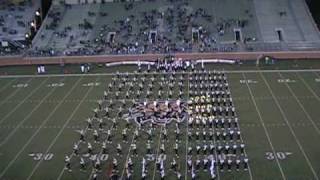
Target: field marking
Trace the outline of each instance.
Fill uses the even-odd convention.
[[[80,102],[73,111],[72,113],[63,125],[62,129],[60,129],[60,130],[51,143],[47,149],[45,153],[48,153],[56,142],[64,130],[65,128],[69,123],[78,110],[82,104],[82,102]],[[40,160],[33,169],[29,176],[28,176],[27,180],[30,180],[35,172],[38,168],[39,166],[42,162],[42,160]],[[91,91],[94,88],[92,87],[94,86],[90,87],[84,95],[82,99],[82,100],[86,99],[88,95]],[[79,83],[79,80],[78,81]]]
[[[29,139],[16,155],[10,162],[2,172],[1,171],[0,178],[3,177],[3,176],[9,168],[10,168],[20,155],[31,142],[33,139],[39,132],[42,128],[38,128],[37,130]],[[42,123],[40,126],[40,127],[44,127],[42,126],[47,123],[47,122],[52,116],[56,111],[59,108],[63,101],[61,101],[61,103],[60,103],[56,106],[55,107],[50,113],[47,117]],[[81,79],[80,77],[73,86],[66,94],[63,98],[64,99],[71,94],[72,91],[73,93],[73,90],[77,85],[80,81]]]
[[[319,96],[310,86],[304,79],[300,74],[296,73],[296,74],[301,80],[308,89],[319,102],[320,102],[320,97]],[[317,77],[319,75],[315,73]]]
[[[256,102],[255,98],[249,85],[247,84],[246,84],[250,95],[251,97],[251,99],[254,105],[256,110],[259,117],[260,122],[263,128],[267,138],[272,151],[274,153],[276,152],[272,142],[268,131],[263,120],[260,110],[257,105]],[[278,159],[279,158],[276,158],[276,162],[281,174],[282,178],[282,179],[286,180],[286,178],[282,168]],[[241,75],[245,78],[246,78],[244,73]]]
[[[248,163],[248,168],[250,179],[253,180],[253,177],[250,165],[250,163]],[[244,142],[243,137],[242,139],[243,133],[240,137],[240,139],[243,143]],[[244,152],[244,153],[247,158],[248,156],[245,149]],[[240,125],[240,123],[238,127],[238,128],[241,133]],[[229,89],[231,92],[231,88],[229,85]],[[248,86],[248,82],[246,82],[247,87]],[[244,74],[242,74],[244,78],[245,78]],[[237,116],[237,113],[236,114]],[[214,139],[215,141],[215,138]]]
[[[130,154],[132,145],[134,141],[135,135],[135,133],[132,138],[132,140],[130,144],[129,143],[129,148],[126,159],[125,164],[124,162],[124,167],[122,171],[121,178],[119,179],[123,179],[124,172],[126,167],[126,165],[128,162],[128,161]],[[87,180],[90,180],[90,178],[92,175],[93,171],[92,170],[90,177],[89,175],[89,179]],[[136,126],[135,131],[132,132],[135,132],[138,128],[138,126]],[[103,151],[99,152],[102,153],[102,152]]]
[[[306,116],[307,116],[308,119],[311,123],[319,135],[320,135],[320,131],[318,127],[310,115],[306,110],[299,99],[298,98],[290,86],[286,83],[285,84],[288,89],[289,89],[290,93],[294,96],[295,100],[296,100]],[[279,77],[283,77],[281,73],[277,73],[281,76]]]
[[[39,103],[41,102],[51,104],[58,103],[63,100],[46,99],[48,100],[38,99],[28,100],[24,101],[24,103]],[[137,98],[134,98],[130,99],[117,99],[111,101],[113,102],[123,102],[142,101],[145,99]],[[269,96],[256,96],[255,99],[260,101],[269,100],[273,100],[273,98]],[[233,97],[234,100],[243,101],[247,101],[252,99],[249,97],[241,96],[243,97]],[[313,95],[307,95],[303,96],[297,96],[297,98],[302,99],[318,99]],[[295,97],[291,96],[277,96],[275,97],[279,100],[287,100],[292,99]],[[79,102],[82,100],[80,99],[67,99],[63,101],[66,103],[74,103]],[[13,100],[1,101],[0,99],[0,102],[7,103],[19,103],[23,100]],[[95,103],[100,99],[87,99],[82,102],[90,103]],[[110,102],[110,100],[103,100],[103,102]]]
[[[12,131],[10,131],[9,135],[4,138],[5,139],[1,141],[0,146],[1,147],[13,136],[18,129],[26,120],[30,119],[31,115],[33,115],[33,114],[42,104],[44,100],[45,99],[49,97],[54,91],[56,89],[53,89],[43,97],[41,102],[39,103],[34,107],[33,107],[32,111],[31,111],[25,116],[24,117]],[[45,80],[36,88],[37,90],[41,88],[39,87],[42,87],[42,84],[48,81],[50,79],[48,78]]]
[[[156,154],[154,161],[155,161],[154,164],[153,175],[152,180],[156,179],[155,178],[157,166],[156,165],[157,160],[158,156],[161,143],[161,138],[163,126],[161,126],[159,133],[159,138],[158,145],[156,151],[157,151]]]
[[[187,130],[186,134],[186,138],[185,143],[186,146],[185,151],[186,149],[185,158],[185,180],[187,180],[188,176],[188,164],[187,166],[188,158],[188,145],[189,141],[188,143],[189,136],[188,138],[189,128],[189,124],[188,126],[189,118],[189,113],[188,116],[186,123],[187,127],[186,130]],[[188,73],[187,80],[187,98],[189,102],[190,99],[190,73]],[[189,110],[189,105],[187,102],[187,110]]]
[[[10,80],[7,84],[0,89],[0,93],[2,93],[2,91],[3,91],[10,85],[18,79],[15,78],[11,80]]]
[[[0,76],[0,79],[7,78],[27,78],[34,77],[38,78],[49,77],[60,77],[62,76],[67,77],[71,77],[90,76],[113,76],[117,73],[97,73],[93,74],[55,74],[35,75],[4,75]],[[260,73],[258,72],[265,73],[270,73],[281,72],[285,73],[296,72],[320,72],[320,69],[297,69],[293,70],[226,70],[222,72],[229,73]],[[149,73],[139,73],[139,75],[150,74],[150,75],[154,74],[158,74],[162,75],[167,73],[155,73],[151,72]],[[190,72],[188,72],[178,72],[175,74],[186,74]],[[128,75],[133,75],[136,73],[129,73],[128,71]]]
[[[305,152],[305,151],[292,128],[291,124],[290,124],[286,115],[283,110],[278,101],[275,97],[274,93],[270,86],[268,82],[262,73],[259,73],[263,80],[267,86],[267,87],[273,98],[284,120],[289,128],[290,131],[293,136],[303,155],[306,160],[307,163],[315,178],[315,179],[319,180],[319,178],[312,165],[310,161]]]
[[[62,177],[64,173],[65,169],[65,167],[63,167],[58,177],[57,176],[57,180],[60,180]],[[70,159],[71,160],[74,155],[74,153],[71,153],[71,155],[69,155]],[[88,127],[86,127],[84,131],[84,134],[86,134],[88,129]],[[78,146],[81,142],[80,139],[77,143]],[[101,155],[102,153],[102,149],[101,152],[98,154]],[[82,101],[82,103],[84,102],[86,101]],[[91,176],[90,174],[89,178],[90,180],[90,176]],[[98,77],[96,80],[97,82]],[[109,134],[107,137],[108,139]],[[91,86],[90,88],[92,88]]]
[[[13,91],[15,92],[10,93],[4,100],[0,102],[0,108],[4,103],[4,101],[6,101],[18,93],[21,89],[22,88],[17,88]],[[34,78],[30,78],[27,82],[28,83]],[[1,121],[0,119],[0,123],[1,125]]]
[[[1,124],[13,113],[28,99],[43,85],[43,83],[47,81],[48,79],[47,77],[47,79],[43,81],[26,96],[25,97],[21,102],[17,105],[7,114],[3,117],[1,118],[0,123]],[[17,91],[14,92],[14,93],[9,96],[8,97],[8,98],[12,96],[11,95],[14,95],[22,88],[18,88]],[[0,106],[3,105],[4,104],[2,101],[2,104],[0,102]],[[32,80],[30,79],[27,81],[29,82]]]

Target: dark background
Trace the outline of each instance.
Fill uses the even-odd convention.
[[[42,16],[43,19],[46,15],[51,5],[52,1],[53,0],[41,0],[41,4],[42,14],[43,18]]]
[[[320,29],[320,0],[306,0],[307,3],[312,14],[314,19],[316,22],[318,26],[319,31]]]

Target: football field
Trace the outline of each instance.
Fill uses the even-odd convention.
[[[104,92],[117,75],[114,70],[98,74],[48,75],[4,76],[0,78],[0,179],[7,180],[34,179],[38,180],[61,179],[92,179],[94,173],[92,165],[87,159],[85,170],[80,170],[79,157],[73,154],[73,145],[79,141],[79,130],[83,129],[87,130],[86,119],[94,116],[94,111],[98,106],[98,100],[103,99]],[[245,145],[245,153],[249,160],[249,166],[246,171],[242,168],[238,171],[232,166],[232,171],[216,169],[217,179],[240,179],[275,180],[279,179],[302,180],[319,179],[320,175],[320,108],[320,70],[264,70],[257,69],[253,70],[229,70],[225,72],[238,118],[241,131],[241,140]],[[134,140],[134,132],[137,128],[135,124],[131,124],[128,133],[128,142],[122,142],[121,135],[125,122],[121,120],[117,129],[113,131],[114,136],[113,143],[107,145],[109,152],[105,154],[101,152],[101,144],[93,142],[91,135],[88,141],[92,141],[94,158],[101,160],[101,169],[98,173],[98,179],[108,179],[113,158],[118,160],[118,177],[124,179],[126,172],[126,163],[130,157],[133,161],[133,179],[141,179],[141,161],[145,153],[147,138],[143,133],[137,143],[138,156],[134,156],[130,145]],[[191,179],[191,172],[187,169],[188,147],[199,143],[194,141],[188,142],[187,134],[189,129],[183,125],[181,137],[179,157],[177,161],[183,179]],[[160,179],[160,175],[156,168],[156,160],[159,154],[163,126],[154,130],[151,154],[148,158],[148,167],[147,179]],[[124,109],[130,107],[132,100],[156,100],[158,96],[157,90],[151,91],[149,98],[144,89],[142,95],[137,98],[120,94],[120,98],[116,98],[113,91],[107,100],[115,102],[114,109],[118,110],[122,103]],[[170,167],[171,159],[175,157],[173,149],[175,143],[174,124],[166,126],[169,131],[169,140],[165,143],[166,149],[166,179],[177,179]],[[181,76],[183,91],[182,99],[188,101],[190,97],[189,93],[190,71],[176,75],[178,80]],[[210,172],[201,168],[197,174],[199,179],[209,179]],[[65,169],[65,155],[71,156],[71,172]],[[137,77],[144,76],[149,83],[152,72],[137,73]],[[118,142],[122,144],[122,155],[118,157],[115,150]],[[155,77],[155,81],[164,81],[165,73],[159,72]],[[134,76],[132,68],[118,70],[122,73],[129,71],[128,77]],[[105,123],[103,128],[107,130],[111,128],[111,123]],[[82,145],[80,149],[81,153],[87,150],[87,145]],[[174,88],[173,97],[177,96],[178,90]],[[167,99],[168,94],[164,94],[162,99]],[[107,138],[105,133],[101,138]],[[112,112],[111,117],[116,115]]]

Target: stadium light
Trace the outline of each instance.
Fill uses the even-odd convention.
[[[33,21],[29,24],[33,27],[36,27],[35,23]]]
[[[39,11],[38,10],[35,12],[36,16],[40,16],[41,15]]]

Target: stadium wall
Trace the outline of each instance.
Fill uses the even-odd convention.
[[[0,57],[0,66],[6,66],[29,65],[62,64],[70,64],[93,63],[105,63],[110,62],[133,61],[154,61],[163,58],[169,54],[141,54],[139,55],[110,55],[88,56],[70,56],[48,57],[24,57],[20,56],[10,57]],[[222,59],[245,60],[255,60],[263,56],[270,56],[277,59],[294,60],[301,59],[308,60],[306,59],[320,60],[320,51],[290,51],[286,52],[244,52],[222,53],[179,53],[171,54],[177,58],[183,60],[190,60],[213,59]]]

